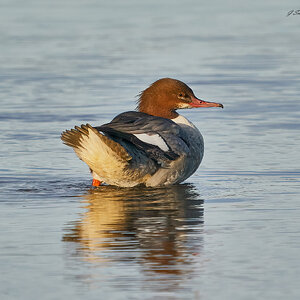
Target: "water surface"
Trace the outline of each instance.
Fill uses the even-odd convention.
[[[300,109],[299,35],[300,15],[285,16],[292,9],[300,9],[298,1],[265,1],[261,3],[232,1],[228,4],[218,0],[211,3],[192,0],[181,2],[99,1],[25,1],[1,1],[0,58],[0,123],[1,127],[0,168],[0,222],[3,229],[0,238],[1,281],[0,286],[1,299],[63,299],[67,297],[74,299],[231,299],[299,299],[300,251],[299,157],[300,145],[299,125]],[[164,188],[135,188],[127,189],[105,186],[95,190],[90,189],[91,180],[88,169],[60,140],[60,131],[88,122],[95,126],[110,121],[117,113],[135,108],[135,96],[158,78],[167,76],[179,79],[190,85],[199,98],[224,103],[224,109],[195,109],[182,112],[201,130],[205,140],[205,157],[198,171],[183,184]]]

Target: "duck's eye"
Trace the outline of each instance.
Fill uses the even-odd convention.
[[[178,98],[185,102],[188,102],[190,98],[187,94],[183,93],[179,93],[178,96]]]

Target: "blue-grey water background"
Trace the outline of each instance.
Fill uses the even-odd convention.
[[[0,262],[1,270],[0,299],[151,299],[300,299],[300,199],[299,194],[300,162],[300,110],[300,15],[286,16],[288,11],[300,9],[299,1],[200,1],[196,0],[178,1],[97,1],[93,0],[41,1],[0,0],[0,160]],[[224,103],[224,109],[196,109],[181,112],[197,125],[205,138],[205,157],[199,170],[183,184],[167,188],[149,189],[144,188],[122,189],[105,186],[96,191],[90,191],[91,178],[88,169],[60,139],[61,131],[86,122],[96,126],[109,121],[118,113],[135,108],[135,95],[160,77],[173,77],[188,83],[199,98]]]

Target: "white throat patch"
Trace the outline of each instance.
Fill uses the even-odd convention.
[[[171,120],[177,124],[183,124],[189,126],[193,128],[195,128],[194,124],[192,123],[187,119],[186,118],[179,114],[176,118],[175,118]]]

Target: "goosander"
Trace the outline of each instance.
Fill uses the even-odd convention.
[[[102,183],[124,187],[131,187],[142,184],[151,187],[181,183],[194,173],[200,164],[204,153],[204,144],[202,135],[196,127],[188,120],[176,112],[177,109],[202,107],[223,107],[222,103],[209,102],[198,99],[194,94],[191,88],[179,80],[168,78],[163,78],[156,81],[146,89],[139,94],[137,111],[130,111],[119,114],[109,123],[94,128],[89,124],[78,126],[73,129],[64,131],[61,136],[62,141],[73,149],[78,157],[88,165],[93,177],[93,186],[98,186]]]

